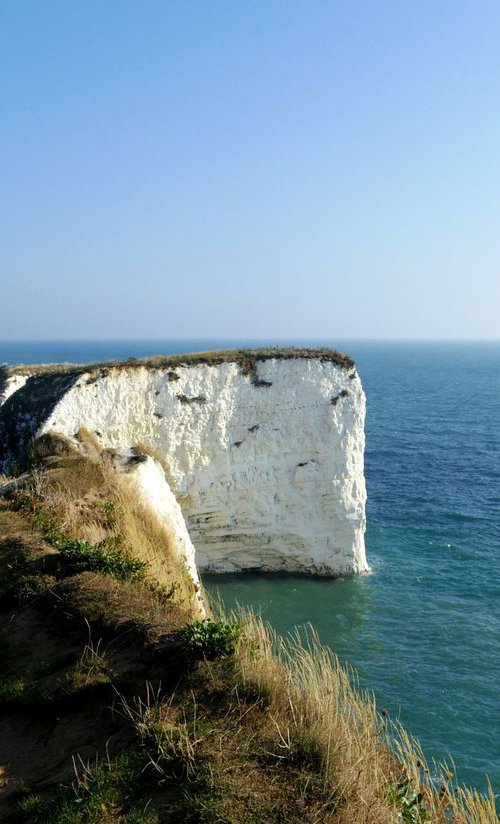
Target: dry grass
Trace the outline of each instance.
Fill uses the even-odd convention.
[[[41,508],[54,523],[65,538],[86,540],[94,544],[114,536],[121,536],[128,554],[148,564],[146,578],[154,588],[167,594],[195,615],[199,613],[198,596],[193,583],[176,551],[175,537],[168,523],[164,522],[139,498],[132,479],[127,474],[114,471],[109,463],[99,457],[98,445],[90,433],[80,429],[79,437],[86,445],[86,455],[73,452],[46,461],[45,469],[33,469],[30,487],[34,507]]]
[[[305,637],[297,636],[284,640],[251,613],[242,613],[243,632],[235,657],[236,678],[243,688],[264,698],[268,708],[269,723],[278,731],[282,758],[302,756],[321,771],[325,791],[335,804],[335,821],[341,824],[383,824],[398,821],[467,824],[499,824],[492,789],[487,796],[466,788],[457,788],[453,781],[453,773],[444,764],[436,772],[443,777],[437,784],[425,761],[421,748],[403,729],[390,725],[378,715],[372,694],[359,690],[354,674],[344,668],[330,650],[322,646],[312,631]]]
[[[179,566],[174,547],[175,538],[168,524],[161,522],[154,512],[153,512],[139,500],[133,486],[128,483],[127,475],[108,475],[108,486],[112,499],[116,503],[115,526],[117,532],[125,537],[127,545],[134,548],[134,554],[147,563],[152,576],[160,583],[170,585],[175,581],[180,581],[185,575]]]
[[[112,577],[90,572],[84,572],[64,580],[54,588],[54,594],[68,613],[79,615],[93,626],[101,627],[107,632],[131,632],[131,638],[140,635],[143,643],[153,644],[159,639],[177,631],[190,619],[189,613],[174,605],[166,606],[147,588],[136,583],[128,581],[120,581]]]
[[[164,700],[160,686],[155,690],[152,685],[147,683],[145,697],[137,697],[130,703],[123,695],[119,695],[119,707],[121,712],[134,726],[141,745],[145,752],[150,766],[162,776],[170,778],[187,778],[194,772],[196,760],[196,749],[201,740],[198,736],[197,729],[196,704],[193,700],[194,712],[189,722],[183,710],[174,704],[175,694]]]
[[[244,366],[249,360],[260,361],[271,359],[316,359],[332,362],[341,367],[350,369],[354,367],[354,361],[348,356],[330,348],[298,347],[269,347],[265,348],[203,351],[169,356],[160,355],[143,358],[130,358],[124,361],[112,361],[90,364],[52,364],[14,365],[6,368],[6,375],[38,375],[66,373],[70,372],[76,375],[84,373],[94,373],[96,377],[105,377],[111,369],[130,369],[143,367],[153,369],[203,364],[211,366],[229,362],[234,362]]]
[[[354,688],[353,675],[344,669],[329,649],[321,646],[313,631],[305,638],[296,637],[285,640],[250,613],[243,616],[243,633],[236,655],[236,672],[244,688],[263,696],[268,704],[270,721],[278,731],[282,750],[288,757],[299,756],[316,765],[321,772],[326,793],[335,802],[336,819],[343,824],[388,824],[394,820],[394,812],[387,800],[387,774],[391,769],[391,760],[383,745],[383,725],[376,711],[373,697]]]
[[[446,824],[451,821],[455,824],[498,824],[500,817],[497,812],[495,797],[490,784],[486,795],[468,787],[456,786],[454,765],[450,763],[428,765],[420,744],[399,725],[395,725],[392,730],[393,747],[404,772],[410,779],[411,785],[415,792],[421,795],[430,820],[434,824]]]

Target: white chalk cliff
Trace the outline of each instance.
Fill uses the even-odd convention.
[[[277,356],[260,354],[258,350],[245,356],[175,360],[90,368],[55,374],[56,390],[50,403],[50,375],[43,378],[43,409],[34,414],[27,393],[35,394],[42,378],[31,378],[0,408],[0,437],[2,410],[12,431],[16,428],[20,442],[29,435],[53,431],[72,437],[82,426],[96,434],[102,446],[123,449],[140,444],[160,454],[170,488],[179,504],[196,551],[196,566],[201,570],[221,572],[254,569],[269,571],[283,570],[328,575],[356,573],[367,570],[364,543],[366,493],[363,468],[365,399],[360,380],[352,362],[334,353],[302,356],[293,351]],[[143,496],[153,496],[150,482],[144,486]]]
[[[19,375],[14,373],[7,378],[5,382],[0,388],[0,406],[13,394],[23,387],[28,379],[29,375]]]

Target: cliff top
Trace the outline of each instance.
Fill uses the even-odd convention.
[[[125,369],[143,367],[154,369],[203,364],[210,366],[215,366],[224,363],[238,363],[245,372],[256,362],[274,359],[278,360],[293,359],[318,359],[323,362],[330,362],[344,369],[355,369],[355,362],[347,355],[329,348],[269,347],[267,348],[219,350],[172,355],[160,355],[143,358],[129,358],[123,362],[115,360],[97,363],[83,364],[64,363],[60,364],[25,364],[0,366],[0,381],[2,371],[5,378],[15,375],[53,373],[60,372],[78,374],[100,369]]]

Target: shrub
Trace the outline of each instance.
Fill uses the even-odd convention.
[[[212,659],[227,656],[234,653],[236,644],[241,634],[241,626],[239,622],[227,623],[223,621],[214,621],[206,619],[201,621],[196,621],[186,625],[181,631],[181,639],[185,647],[194,657]]]
[[[64,541],[58,549],[76,571],[95,571],[111,575],[121,580],[128,580],[132,578],[140,577],[144,574],[147,564],[139,559],[127,556],[123,548],[123,539],[119,536],[114,536],[95,544],[85,540],[77,539]]]

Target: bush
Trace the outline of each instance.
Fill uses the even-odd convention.
[[[239,622],[229,623],[206,619],[201,621],[195,621],[185,626],[181,631],[181,639],[188,652],[198,658],[212,659],[227,656],[234,653],[236,644],[241,634],[241,626]]]
[[[123,540],[119,535],[106,539],[96,544],[81,539],[67,540],[60,544],[58,548],[61,553],[68,561],[75,571],[95,571],[111,575],[121,580],[129,580],[136,577],[140,577],[144,574],[147,564],[139,559],[128,557],[122,546]]]

